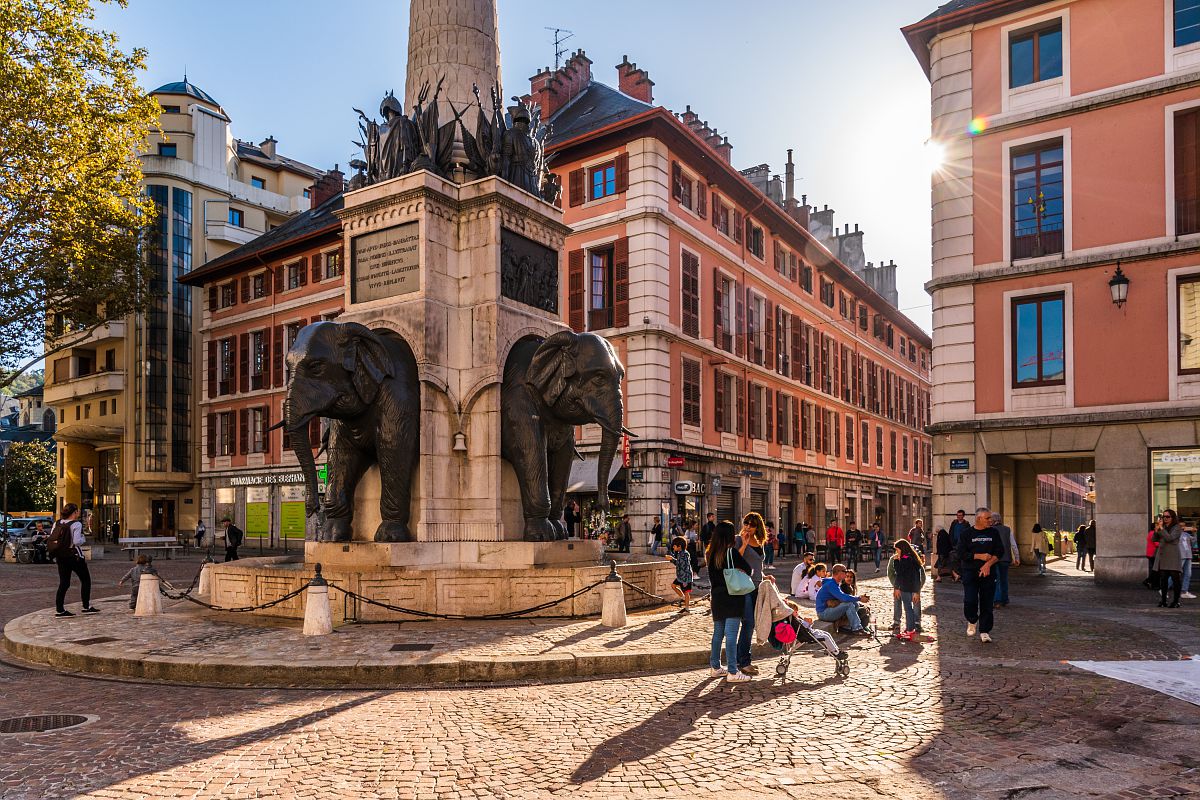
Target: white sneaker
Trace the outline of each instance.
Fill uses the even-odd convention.
[[[1183,599],[1196,599],[1196,595],[1195,595],[1190,592],[1184,592],[1179,596]]]
[[[743,672],[736,673],[727,675],[726,681],[732,683],[748,682],[752,680],[751,676]]]
[[[972,636],[976,635],[977,629],[977,623],[968,623],[967,630],[966,632],[967,636]]]
[[[992,639],[989,633],[982,633],[978,636],[980,636],[980,641],[984,643],[991,643]]]
[[[727,671],[721,668],[716,668],[714,669],[710,669],[710,677],[721,677],[727,674]]]

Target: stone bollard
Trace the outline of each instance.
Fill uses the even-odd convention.
[[[315,576],[309,584],[306,595],[303,631],[303,636],[316,636],[332,634],[333,629],[329,597],[329,589],[327,581],[322,577],[322,566],[318,562],[315,566]]]
[[[614,559],[610,564],[610,573],[601,588],[602,596],[602,614],[601,623],[602,627],[617,628],[624,627],[627,622],[627,617],[624,596],[624,588],[620,577],[616,571],[616,564]]]
[[[136,617],[156,616],[162,614],[162,605],[160,591],[160,579],[156,572],[152,570],[141,575],[137,600],[134,615]]]
[[[200,596],[207,597],[211,594],[212,586],[212,582],[210,569],[212,562],[207,560],[202,566],[198,584],[196,591],[196,595]]]

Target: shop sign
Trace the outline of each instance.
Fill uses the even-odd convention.
[[[1165,451],[1154,453],[1154,459],[1165,464],[1200,464],[1200,452],[1196,451]]]
[[[741,473],[744,476],[754,478],[759,478],[763,477],[763,471],[757,470],[743,469]]]
[[[688,495],[693,494],[696,490],[696,484],[690,481],[677,481],[674,485],[675,493],[679,495]]]
[[[281,515],[280,534],[286,538],[298,538],[303,539],[305,535],[305,504],[301,502],[282,502],[281,507]]]
[[[644,480],[644,474],[643,470],[637,469],[639,470],[631,470],[629,475],[630,481],[640,481]]]
[[[622,435],[622,461],[623,467],[627,468],[631,467],[631,461],[629,437],[626,435]]]
[[[950,470],[955,471],[967,471],[970,467],[970,458],[951,458],[949,462]]]
[[[680,467],[684,466],[686,462],[685,458],[678,456],[669,456],[666,461],[667,467]]]
[[[250,536],[267,536],[270,532],[270,504],[266,502],[248,502],[246,506],[245,527],[245,533]]]
[[[232,475],[226,479],[228,486],[260,486],[283,485],[302,485],[305,477],[301,471],[282,473],[275,472],[267,473],[252,473]],[[328,481],[328,464],[321,464],[316,467],[319,488],[323,489]]]

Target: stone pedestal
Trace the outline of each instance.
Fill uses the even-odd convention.
[[[522,523],[515,480],[505,480],[506,466],[500,458],[500,387],[505,361],[513,345],[526,336],[546,337],[566,328],[558,317],[560,255],[568,228],[562,224],[560,210],[494,177],[458,185],[424,171],[347,193],[341,213],[349,268],[346,310],[339,320],[392,331],[406,341],[416,357],[421,385],[420,469],[414,482],[412,528],[420,542],[477,542],[521,539]],[[373,469],[356,494],[355,539],[369,539],[378,521],[378,471]]]
[[[162,613],[162,608],[160,590],[160,578],[154,573],[143,573],[140,578],[138,594],[134,613],[135,617],[155,616]]]

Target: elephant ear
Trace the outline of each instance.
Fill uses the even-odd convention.
[[[536,391],[548,405],[555,405],[566,390],[572,377],[576,374],[575,353],[578,337],[576,333],[569,331],[561,331],[546,339],[538,348],[532,357],[525,383]]]
[[[386,347],[380,337],[361,324],[355,323],[343,323],[342,340],[342,367],[351,374],[354,387],[361,400],[368,405],[374,402],[382,382],[393,375],[391,360]]]

